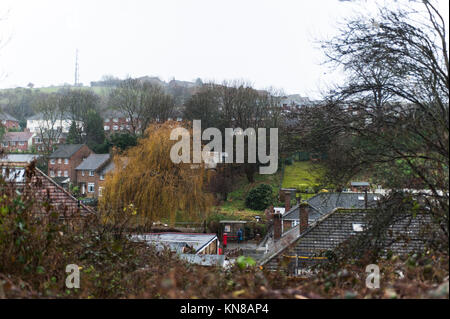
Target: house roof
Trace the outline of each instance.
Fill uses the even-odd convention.
[[[2,141],[5,142],[25,142],[27,141],[32,137],[33,133],[29,132],[6,132],[3,136]]]
[[[127,118],[128,116],[123,111],[112,109],[108,109],[104,111],[102,115],[104,119],[105,118]]]
[[[101,174],[105,174],[109,172],[114,170],[115,166],[114,162],[112,161],[111,160],[108,164],[101,169]]]
[[[371,185],[367,182],[351,182],[351,186],[360,187],[368,187]]]
[[[39,112],[27,118],[27,120],[42,120],[46,118],[46,116],[41,112]],[[74,117],[73,116],[70,112],[64,112],[63,117],[62,115],[62,120],[70,120]]]
[[[291,254],[295,254],[302,257],[301,262],[305,261],[305,267],[314,262],[313,257],[321,254],[326,251],[333,250],[346,240],[358,234],[364,234],[368,222],[367,215],[373,213],[373,210],[349,209],[341,209],[337,208],[323,216],[308,228],[305,232],[293,237],[288,241],[281,242],[278,248],[267,255],[261,262],[267,269],[276,269],[279,257],[286,253],[288,249],[292,249]],[[420,251],[424,246],[424,238],[422,232],[423,228],[430,224],[431,220],[430,214],[425,214],[421,213],[416,215],[402,213],[398,215],[395,221],[386,229],[386,238],[381,244],[385,252],[391,249],[394,253],[401,254],[408,253],[412,251]]]
[[[35,154],[5,154],[4,156],[0,157],[0,162],[17,163],[25,163],[27,164],[36,159],[40,158],[42,156]]]
[[[50,155],[49,158],[69,158],[85,145],[86,144],[61,144],[63,145],[59,145],[57,150]]]
[[[181,253],[184,247],[189,246],[195,249],[195,251],[197,254],[209,245],[213,240],[217,239],[217,234],[191,233],[170,233],[151,233],[139,235],[133,235],[132,238],[136,240],[143,241],[154,245],[160,249],[167,247],[171,250]]]
[[[346,209],[355,208],[365,208],[365,201],[364,199],[365,193],[350,192],[348,193],[324,193],[326,192],[315,195],[306,201],[312,209],[309,215],[309,220],[315,220],[336,208],[342,208]],[[299,209],[297,205],[284,215],[283,219],[288,220],[299,220]],[[375,206],[376,198],[380,198],[380,194],[367,193],[368,199],[368,207]]]
[[[110,154],[90,154],[78,167],[77,165],[76,170],[96,170],[98,169],[108,161],[110,160]]]
[[[18,122],[18,120],[14,117],[8,113],[4,112],[5,111],[0,111],[0,120],[5,120],[14,121]]]

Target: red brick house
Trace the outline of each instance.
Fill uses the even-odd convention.
[[[36,204],[33,208],[33,212],[37,217],[48,214],[47,208],[41,204],[47,201],[59,214],[59,220],[64,221],[73,221],[87,216],[96,212],[79,201],[67,191],[36,167],[34,167],[32,176],[28,176],[25,172],[26,168],[32,159],[30,154],[10,154],[12,158],[3,158],[0,162],[0,175],[6,180],[14,183],[6,184],[6,187],[14,187],[22,192],[26,191],[37,200]]]
[[[4,150],[9,151],[20,151],[24,152],[29,150],[30,147],[31,149],[32,139],[33,133],[27,132],[7,132],[3,134],[1,146]]]
[[[19,129],[19,121],[15,118],[9,114],[5,112],[0,111],[0,121],[1,125],[7,129],[7,130],[12,128]]]
[[[120,111],[114,110],[107,110],[103,116],[104,120],[104,128],[105,134],[110,134],[124,132],[133,132],[133,126],[130,117]]]
[[[61,132],[53,133],[49,131],[46,131],[41,134],[42,133],[37,133],[33,136],[32,143],[32,144],[36,151],[41,152],[46,152],[48,147],[49,149],[55,150],[57,146],[65,143],[67,138],[67,133]]]
[[[57,150],[49,156],[48,167],[48,175],[55,180],[59,184],[68,187],[69,183],[75,184],[77,183],[76,176],[77,178],[75,168],[85,159],[94,152],[85,144],[64,144],[58,146]]]
[[[114,165],[110,154],[92,154],[82,162],[76,169],[77,179],[77,183],[80,189],[81,194],[86,197],[97,198],[102,196],[103,185],[105,178],[106,174],[114,169]]]

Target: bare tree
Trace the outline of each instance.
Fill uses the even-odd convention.
[[[351,178],[363,172],[369,172],[376,176],[382,174],[389,177],[391,188],[406,188],[427,189],[428,206],[448,237],[449,179],[448,169],[449,165],[449,61],[446,28],[443,18],[430,1],[423,1],[422,10],[412,11],[380,8],[377,18],[369,20],[364,16],[348,21],[339,35],[323,44],[331,63],[342,66],[348,76],[347,81],[329,94],[324,105],[307,111],[303,110],[297,117],[303,125],[295,131],[304,135],[302,142],[312,150],[328,153],[327,165],[330,179],[335,185],[343,185]]]
[[[122,112],[129,118],[133,134],[143,133],[150,122],[158,120],[164,121],[171,117],[174,107],[173,99],[163,91],[160,86],[136,79],[129,78],[121,82],[110,94],[110,104],[113,108]]]
[[[41,94],[37,100],[35,105],[36,111],[40,115],[38,131],[37,135],[41,138],[44,148],[44,154],[48,155],[53,152],[54,145],[59,142],[63,129],[63,121],[65,118],[66,111],[63,105],[63,99],[61,94]]]

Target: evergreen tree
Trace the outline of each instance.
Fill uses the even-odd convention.
[[[82,143],[82,139],[80,133],[78,129],[75,121],[72,121],[71,126],[70,126],[66,142],[69,144],[80,144]]]

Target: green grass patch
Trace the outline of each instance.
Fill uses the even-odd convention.
[[[295,162],[291,165],[286,165],[285,168],[284,177],[282,185],[283,188],[293,188],[312,187],[320,185],[323,174],[323,169],[320,164],[313,163],[309,161],[303,161],[299,162]]]
[[[214,210],[218,213],[225,216],[226,219],[237,220],[254,220],[254,216],[258,215],[262,217],[262,211],[253,210],[246,207],[245,204],[245,199],[249,191],[261,183],[269,184],[272,188],[275,196],[278,192],[281,176],[281,169],[277,173],[269,175],[267,174],[255,174],[255,182],[250,184],[245,176],[236,177],[233,191],[228,194],[228,199],[219,206],[214,207]]]

